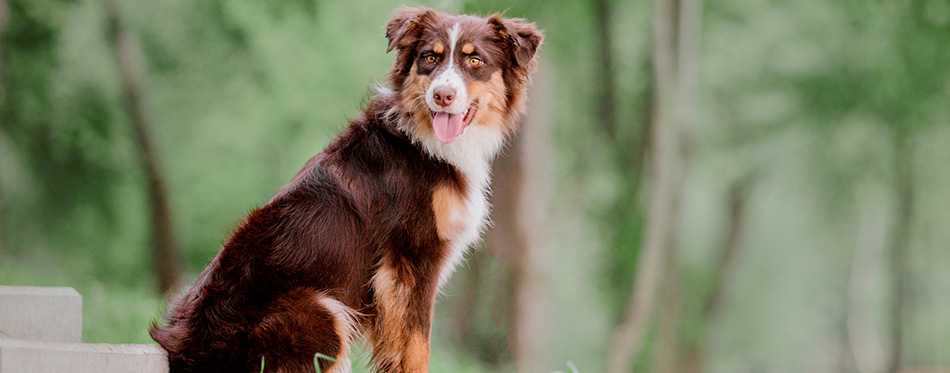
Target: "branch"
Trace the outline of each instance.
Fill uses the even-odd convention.
[[[729,222],[727,235],[720,249],[718,264],[711,281],[710,291],[704,301],[702,315],[703,319],[708,320],[714,315],[721,301],[725,280],[732,267],[732,262],[738,247],[738,242],[744,223],[744,213],[746,200],[753,176],[733,184],[730,189],[729,198]]]

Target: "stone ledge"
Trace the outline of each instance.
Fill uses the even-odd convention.
[[[82,298],[73,288],[64,287],[0,286],[0,335],[13,339],[55,342],[81,342],[82,330]]]
[[[164,350],[157,345],[139,344],[95,344],[28,341],[0,338],[0,373],[16,373],[20,372],[45,373],[73,372],[78,373],[124,373],[131,372],[154,373],[168,373],[168,365]]]

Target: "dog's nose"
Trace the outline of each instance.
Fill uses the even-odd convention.
[[[433,98],[436,104],[442,107],[447,107],[451,105],[455,97],[456,93],[454,89],[448,86],[442,86],[435,89],[433,93]]]

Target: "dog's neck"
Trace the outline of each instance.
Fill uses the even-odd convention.
[[[434,133],[418,133],[412,128],[420,128],[412,123],[413,117],[400,112],[397,105],[391,105],[383,116],[394,123],[395,130],[408,137],[411,142],[423,150],[427,155],[452,165],[464,176],[468,185],[471,190],[485,191],[490,181],[490,167],[492,159],[498,154],[505,141],[505,134],[495,129],[500,127],[481,123],[476,120],[471,123],[459,137],[449,143],[445,143],[438,139]],[[378,100],[393,102],[395,93],[387,88],[381,87],[376,87]]]
[[[425,151],[428,155],[446,162],[457,168],[464,176],[470,188],[480,190],[487,188],[490,177],[490,163],[500,149],[504,142],[504,135],[485,126],[472,123],[463,134],[450,143],[445,143],[436,138],[434,134],[417,134],[410,130],[408,125],[400,125],[401,129],[406,132],[412,141]]]

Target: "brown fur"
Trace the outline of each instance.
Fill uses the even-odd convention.
[[[504,125],[508,108],[506,101],[506,97],[507,89],[503,80],[501,71],[495,71],[487,82],[476,81],[469,84],[470,94],[480,99],[479,109],[477,115],[481,115],[480,120],[499,126],[498,130],[503,132],[507,136],[511,135],[514,130],[514,126],[508,126]]]
[[[442,271],[449,265],[450,242],[471,223],[455,218],[468,213],[465,200],[470,181],[456,165],[431,154],[413,139],[432,134],[432,119],[422,96],[432,79],[417,67],[420,48],[446,52],[445,29],[458,22],[467,53],[477,53],[486,61],[484,68],[466,70],[466,86],[478,103],[475,119],[490,131],[510,136],[522,107],[541,34],[530,24],[494,15],[486,18],[447,15],[424,8],[403,8],[387,23],[388,50],[398,49],[389,79],[393,92],[381,91],[329,146],[311,159],[284,189],[263,206],[252,211],[237,228],[198,279],[194,287],[170,306],[166,325],[153,325],[149,333],[168,353],[170,372],[259,372],[262,357],[268,372],[313,372],[316,353],[344,361],[348,346],[358,333],[364,335],[372,348],[372,365],[382,372],[427,372],[432,314]],[[319,361],[322,371],[346,369],[328,360]]]
[[[401,101],[402,107],[406,109],[405,115],[410,117],[410,123],[413,131],[429,134],[433,132],[430,111],[426,105],[424,100],[425,90],[431,83],[431,79],[427,76],[421,75],[416,72],[416,68],[414,65],[409,71],[408,76],[403,79],[404,87],[399,93]]]

